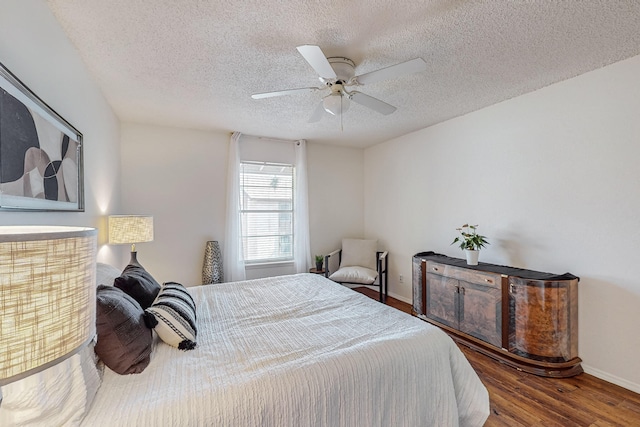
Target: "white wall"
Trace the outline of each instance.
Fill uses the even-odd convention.
[[[0,4],[0,61],[38,96],[82,133],[84,138],[85,213],[49,212],[40,213],[26,212],[15,213],[0,211],[0,225],[29,224],[38,225],[42,224],[88,226],[100,228],[98,261],[113,262],[121,257],[120,250],[106,245],[105,216],[120,207],[120,169],[119,165],[120,149],[118,120],[85,67],[81,59],[44,2],[37,1],[3,0]]]
[[[587,371],[640,393],[640,338],[637,330],[640,323],[640,280],[637,271],[640,242],[640,79],[640,60],[638,56],[476,112],[413,133],[365,150],[365,233],[385,241],[392,255],[391,292],[410,302],[411,290],[411,256],[420,251],[429,250],[460,257],[460,250],[449,244],[456,235],[455,228],[466,222],[480,224],[479,230],[492,244],[479,255],[483,261],[556,273],[570,272],[580,277],[579,336],[580,355]],[[409,279],[402,284],[397,280],[400,273]],[[378,190],[385,204],[379,206]]]
[[[149,214],[154,216],[154,241],[137,245],[138,259],[159,281],[177,281],[188,286],[200,284],[205,244],[206,240],[218,240],[224,248],[227,157],[229,134],[139,124],[123,123],[122,128],[122,159],[123,205],[122,214]],[[322,145],[309,142],[308,147],[308,176],[310,219],[310,232],[312,253],[323,254],[338,247],[343,236],[361,236],[363,232],[363,150]],[[292,266],[275,266],[247,269],[247,279],[293,273]]]
[[[342,238],[353,237],[364,237],[364,151],[360,149],[309,143],[308,148],[308,163],[310,234],[312,255],[323,255],[340,248]]]
[[[207,240],[218,240],[222,248],[224,239],[227,155],[229,134],[137,124],[122,123],[122,157],[123,207],[122,214],[148,214],[154,216],[154,241],[136,245],[139,261],[159,282],[176,281],[188,286],[201,284],[205,245]]]

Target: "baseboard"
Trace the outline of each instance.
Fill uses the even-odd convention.
[[[391,292],[387,293],[391,297],[408,304],[412,305],[413,303],[412,299],[404,297],[401,296]],[[379,291],[379,287],[363,285],[359,284],[342,284],[345,286],[350,288],[363,287],[373,290],[377,292]]]
[[[618,377],[610,374],[606,372],[600,370],[589,366],[583,363],[582,365],[584,372],[600,379],[627,389],[636,393],[640,393],[640,385]]]
[[[412,305],[413,303],[412,299],[401,296],[391,292],[390,291],[389,296],[406,303]]]

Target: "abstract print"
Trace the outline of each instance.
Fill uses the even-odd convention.
[[[79,183],[80,143],[69,136],[47,118],[43,117],[35,108],[30,108],[4,89],[0,88],[0,206],[4,208],[26,208],[63,209],[74,210],[78,208]],[[57,203],[32,204],[24,199],[35,199]]]

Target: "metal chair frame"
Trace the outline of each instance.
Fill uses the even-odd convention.
[[[336,281],[337,283],[358,285],[363,286],[372,286],[379,287],[379,301],[385,303],[388,296],[388,251],[377,251],[376,254],[377,277],[373,284],[369,284],[346,282],[342,282]],[[330,257],[338,255],[338,265],[340,265],[342,256],[342,249],[338,249],[325,256],[325,277],[329,278],[330,274],[329,263]]]

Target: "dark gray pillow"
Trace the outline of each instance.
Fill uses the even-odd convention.
[[[103,285],[99,285],[97,289],[97,303],[96,322],[98,339],[95,348],[95,352],[108,367],[119,374],[132,374],[141,372],[149,365],[152,346],[152,330],[146,327],[144,320],[144,312],[138,303],[131,297],[118,288]]]
[[[120,277],[116,278],[114,282],[114,286],[120,289],[137,301],[143,310],[151,306],[161,288],[160,284],[140,265],[129,264],[123,271]]]

